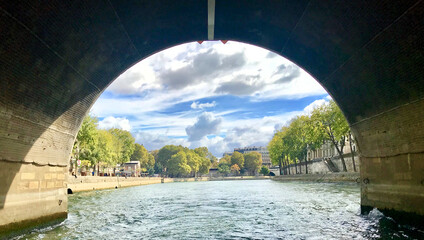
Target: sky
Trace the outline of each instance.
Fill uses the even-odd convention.
[[[275,132],[297,115],[310,113],[314,106],[320,105],[329,100],[329,95],[313,77],[290,61],[268,50],[251,45],[230,41],[225,44],[219,41],[207,41],[200,44],[196,42],[176,46],[155,54],[139,62],[122,74],[106,89],[93,106],[90,112],[99,119],[99,128],[106,129],[114,127],[130,131],[135,138],[137,143],[142,144],[149,150],[159,149],[168,144],[181,145],[191,148],[206,146],[216,157],[222,157],[223,152],[232,151],[235,147],[266,146]]]

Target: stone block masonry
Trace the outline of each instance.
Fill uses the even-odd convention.
[[[329,169],[329,168],[325,163],[323,159],[315,159],[311,161],[308,161],[308,174],[324,174],[333,172]],[[347,170],[347,172],[354,172],[353,167],[352,159],[350,154],[345,154],[344,157],[345,162]],[[331,158],[331,161],[340,172],[342,169],[342,165],[341,160],[338,156],[336,157]],[[301,163],[296,165],[299,173],[301,167],[301,173],[305,175],[306,168],[304,162]],[[355,155],[356,172],[360,173],[360,160],[359,156]],[[286,169],[290,168],[290,170],[291,174],[292,174],[296,173],[296,169],[294,164],[289,165],[291,166],[284,168]]]
[[[360,184],[360,173],[354,173],[350,172],[348,173],[324,173],[310,174],[286,175],[273,177],[272,179],[276,181],[302,181],[323,182],[350,182]]]
[[[361,191],[361,204],[364,210],[366,211],[375,207],[403,221],[410,222],[413,217],[424,225],[424,127],[423,119],[424,118],[424,99],[398,107],[367,120],[354,125],[361,153],[360,157],[362,186]]]
[[[43,223],[48,223],[52,221],[59,221],[67,218],[67,196],[65,178],[67,171],[66,167],[49,166],[47,165],[43,166],[27,163],[0,161],[0,175],[7,183],[0,184],[0,239],[7,236],[10,232],[15,234]]]
[[[73,176],[68,176],[67,188],[72,190],[72,192],[76,192],[97,190],[118,188],[144,185],[155,184],[161,183],[162,178],[156,177],[149,178],[149,177],[142,178],[136,177],[138,178],[132,177],[127,178],[121,177],[103,177],[83,176],[79,176],[76,178]],[[164,178],[165,182],[171,182],[172,179]]]

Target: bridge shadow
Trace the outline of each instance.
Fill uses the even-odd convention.
[[[4,207],[5,202],[7,194],[8,193],[12,183],[20,169],[21,165],[22,164],[11,163],[13,162],[7,162],[1,161],[0,164],[0,176],[2,176],[1,181],[2,182],[0,186],[0,209],[3,209]]]

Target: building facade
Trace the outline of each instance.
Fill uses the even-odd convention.
[[[268,167],[269,169],[272,165],[271,160],[269,154],[269,152],[266,147],[259,147],[253,146],[253,147],[235,148],[234,147],[234,152],[236,151],[242,153],[242,154],[250,152],[258,152],[261,154],[262,158],[262,165]]]
[[[130,174],[129,175],[134,177],[139,176],[140,170],[140,162],[138,161],[129,161],[131,162],[124,163],[122,167],[124,168],[122,169],[124,174],[126,175]]]
[[[332,158],[339,155],[338,154],[338,153],[335,146],[328,140],[326,140],[321,147],[315,150],[308,149],[307,154],[307,160],[309,161],[315,159],[324,158]],[[343,154],[350,154],[351,150],[349,140],[347,137],[343,150]],[[353,152],[356,152],[356,145],[354,141],[352,143]]]

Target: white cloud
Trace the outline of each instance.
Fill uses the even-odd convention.
[[[314,109],[315,108],[327,103],[328,102],[327,97],[326,99],[322,99],[316,100],[304,108],[304,110],[306,114],[310,114]]]
[[[139,94],[143,92],[143,91],[147,91],[153,89],[160,89],[160,85],[156,83],[156,75],[152,68],[144,62],[142,61],[126,71],[122,74],[109,86],[107,90],[116,94],[123,95],[128,95]]]
[[[183,63],[177,64],[182,66],[176,69],[172,68],[165,68],[160,71],[160,81],[167,89],[178,90],[204,82],[220,76],[225,75],[238,69],[244,66],[246,62],[245,56],[243,52],[239,52],[229,55],[218,54],[218,52],[212,48],[211,48],[206,51],[201,51],[189,57],[187,55]]]
[[[161,111],[181,102],[195,102],[194,108],[198,99],[209,98],[224,94],[232,94],[246,96],[250,96],[250,101],[266,101],[272,99],[296,99],[304,97],[325,94],[325,90],[308,74],[286,59],[279,57],[267,58],[269,51],[254,46],[230,41],[226,45],[215,42],[205,42],[201,45],[195,43],[183,44],[156,54],[135,65],[116,79],[106,91],[118,95],[128,95],[124,98],[108,97],[102,97],[94,104],[92,111],[99,117],[123,115],[131,115],[136,116],[154,111]],[[181,76],[182,80],[178,81],[178,72],[185,68],[191,70]],[[195,73],[196,80],[190,80],[186,85],[185,78],[192,78],[191,72]],[[210,65],[211,62],[218,66],[219,71],[215,71]],[[176,87],[166,89],[166,84],[172,84]],[[164,81],[163,76],[169,77]],[[203,105],[204,109],[209,106]],[[203,76],[204,72],[208,76]]]
[[[215,101],[208,103],[209,102],[205,103],[202,103],[195,101],[191,104],[190,108],[191,107],[193,109],[201,109],[214,107],[216,106],[216,102]]]
[[[172,103],[176,100],[183,100],[205,98],[234,92],[238,95],[250,95],[258,101],[279,98],[291,99],[315,95],[325,94],[325,90],[308,74],[285,58],[279,57],[268,58],[269,51],[252,45],[239,43],[231,41],[224,45],[218,42],[205,42],[201,45],[194,43],[183,44],[163,51],[148,58],[135,65],[116,79],[106,91],[116,94],[125,95],[138,95],[145,100],[151,98],[168,99]]]
[[[216,156],[216,157],[220,157],[221,156],[223,152],[228,151],[229,147],[228,147],[224,137],[218,136],[214,136],[211,138],[204,137],[199,141],[193,142],[190,144],[190,148],[194,148],[202,146],[206,146],[210,152]]]
[[[243,96],[250,95],[261,90],[265,85],[264,84],[260,79],[260,75],[249,76],[243,75],[239,75],[237,76],[231,80],[226,82],[222,82],[219,87],[216,88],[215,92],[217,93],[233,95],[239,96]]]
[[[134,136],[137,143],[142,144],[143,144],[146,149],[149,150],[154,150],[159,149],[166,145],[170,144],[175,145],[181,145],[187,147],[191,146],[190,145],[186,139],[174,138],[172,138],[164,134],[159,134],[151,133],[143,131],[138,131]]]
[[[263,90],[254,96],[253,95],[253,100],[258,101],[262,101],[272,99],[298,99],[310,96],[317,96],[327,94],[320,84],[308,74],[302,70],[299,76],[292,79],[291,81],[283,83],[271,84],[266,85]]]
[[[131,130],[131,126],[129,120],[125,118],[116,118],[112,116],[110,116],[105,118],[101,121],[99,121],[99,128],[104,129],[117,128],[129,131]]]
[[[218,133],[222,120],[222,118],[218,117],[217,119],[213,114],[208,112],[204,112],[198,117],[197,121],[193,125],[186,127],[186,131],[188,138],[189,142],[196,141],[197,141],[206,136],[209,135],[213,134]]]
[[[276,129],[275,130],[276,125],[281,126],[285,124],[296,115],[302,114],[302,111],[297,111],[293,112],[289,112],[284,114],[273,116],[268,116],[260,118],[246,119],[224,119],[221,126],[222,131],[221,131],[220,135],[207,138],[208,137],[203,137],[200,141],[191,143],[190,147],[202,146],[206,146],[215,156],[220,157],[224,152],[231,151],[236,147],[259,146],[266,146],[271,139]]]
[[[132,121],[132,124],[143,124],[153,128],[139,131],[135,133],[136,141],[144,146],[149,150],[159,149],[167,144],[182,145],[187,147],[194,148],[201,146],[206,146],[215,156],[220,157],[224,151],[232,151],[235,147],[258,146],[266,146],[274,134],[275,130],[279,129],[294,117],[300,114],[304,114],[304,111],[294,111],[278,115],[247,119],[234,119],[229,117],[225,118],[224,117],[218,118],[220,123],[216,124],[217,116],[221,114],[204,113],[197,118],[189,117],[183,115],[173,116],[153,116],[136,121]],[[186,137],[190,134],[186,134],[187,128],[191,130],[192,138]],[[193,122],[194,124],[184,129],[186,122]]]

